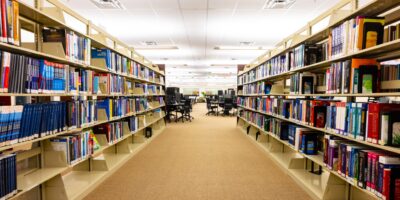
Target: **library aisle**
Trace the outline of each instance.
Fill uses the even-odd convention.
[[[125,164],[113,175],[87,196],[85,200],[114,199],[158,199],[162,200],[175,199],[246,199],[251,200],[255,199],[286,200],[292,199],[303,200],[311,198],[263,152],[247,138],[236,126],[236,117],[222,117],[206,116],[206,104],[196,104],[192,115],[196,118],[192,122],[178,123],[170,123],[162,134]]]

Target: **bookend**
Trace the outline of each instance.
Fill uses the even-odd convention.
[[[147,114],[146,112],[145,119],[146,117],[146,122],[149,124],[153,123],[155,119],[153,113],[154,112],[148,112]]]
[[[318,167],[317,171],[315,168],[315,162],[311,160],[307,159],[306,160],[305,164],[306,164],[305,168],[307,169],[308,167],[309,161],[311,165],[310,168],[309,172],[314,174],[321,175],[322,173],[322,167],[319,165],[317,165]]]
[[[97,113],[98,117],[97,118],[99,122],[106,121],[108,121],[109,120],[107,114],[106,115],[106,110],[104,109],[98,109]]]
[[[144,95],[144,91],[143,88],[139,87],[141,88],[136,88],[135,86],[132,90],[132,93],[135,95]]]
[[[37,46],[36,43],[30,42],[22,42],[21,45],[21,47],[36,51],[37,50]]]
[[[43,142],[44,147],[43,158],[44,163],[43,164],[43,168],[62,167],[66,167],[68,166],[67,159],[64,152],[62,151],[57,151],[53,149],[51,145],[49,140],[47,140]]]
[[[248,129],[248,134],[252,139],[257,140],[257,135],[258,129],[253,126],[249,126]]]
[[[68,200],[67,192],[65,188],[66,188],[63,180],[61,174],[58,174],[58,175],[49,180],[43,185],[44,189],[44,194],[46,199],[53,199],[64,200]]]
[[[146,141],[146,139],[144,135],[144,129],[143,129],[139,131],[135,134],[134,134],[132,138],[134,144],[135,143],[142,143]]]
[[[58,57],[62,58],[66,58],[66,54],[63,46],[61,42],[43,42],[42,45],[42,52],[48,54]]]
[[[139,115],[137,116],[138,120],[138,129],[144,128],[147,124],[146,117],[145,115]]]
[[[91,58],[91,65],[92,65],[105,70],[108,70],[107,63],[106,65],[106,60],[103,58]]]

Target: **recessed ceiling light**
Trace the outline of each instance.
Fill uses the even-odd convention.
[[[240,42],[240,45],[243,46],[251,46],[255,44],[255,42],[245,41]]]
[[[151,46],[155,46],[158,44],[154,41],[145,41],[141,43],[143,44],[141,45]]]
[[[125,8],[119,0],[91,0],[91,1],[97,8],[102,9],[125,9]]]
[[[135,49],[140,50],[175,50],[180,49],[176,46],[160,46],[156,44],[157,45],[149,45],[143,42],[142,44],[143,46],[139,47],[135,47],[131,46]]]
[[[261,46],[217,46],[213,48],[215,49],[213,50],[266,50],[268,49]]]
[[[289,8],[294,4],[296,0],[267,0],[264,5],[263,9],[287,9]]]

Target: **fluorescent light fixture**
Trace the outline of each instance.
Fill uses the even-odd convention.
[[[134,49],[141,50],[176,50],[180,49],[176,46],[164,46],[150,45],[146,45],[146,47],[142,47],[144,46],[134,48]]]
[[[125,8],[119,0],[91,0],[91,1],[97,8],[102,9],[118,9],[122,10],[125,9]]]
[[[141,42],[142,45],[149,46],[156,46],[157,44],[157,42],[153,41],[145,41]]]
[[[244,46],[253,46],[255,43],[256,42],[244,41],[239,43],[241,44],[239,45]]]
[[[267,50],[269,49],[259,46],[217,46],[213,48],[215,49],[213,50],[258,50],[256,51],[261,50]]]
[[[228,66],[235,67],[238,65],[234,64],[211,64],[212,67],[227,67]]]
[[[295,3],[295,0],[267,0],[264,5],[263,9],[287,9]]]

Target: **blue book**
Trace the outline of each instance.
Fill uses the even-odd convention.
[[[94,76],[93,81],[93,93],[96,94],[98,93],[99,89],[99,77],[98,76]]]
[[[346,119],[345,126],[344,135],[347,136],[349,132],[350,121],[351,117],[350,118],[351,112],[351,103],[347,103],[346,106],[346,116],[344,117],[346,117],[345,121]]]
[[[97,103],[97,111],[101,109],[104,109],[106,112],[107,117],[109,120],[111,115],[110,111],[111,113],[110,108],[110,99],[105,99],[101,100],[98,100]]]
[[[111,50],[107,49],[92,49],[91,52],[91,58],[94,59],[98,59],[100,58],[105,59],[107,68],[111,70],[112,69],[111,62]]]
[[[14,143],[18,142],[16,140],[18,139],[20,131],[21,120],[22,116],[23,106],[15,106],[14,109],[14,119],[12,131],[11,138],[11,139]]]

